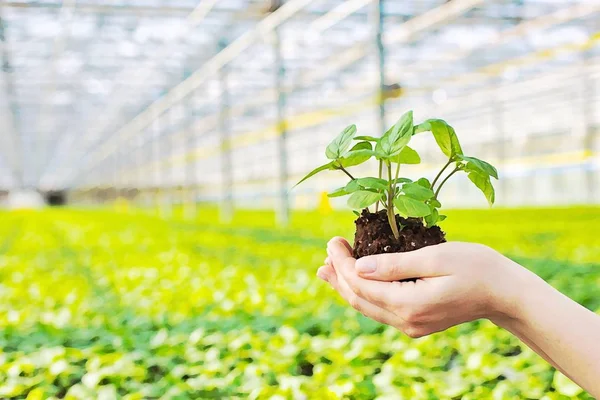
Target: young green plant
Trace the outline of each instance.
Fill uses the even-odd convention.
[[[380,205],[385,209],[389,224],[395,238],[399,238],[399,225],[396,219],[396,210],[402,216],[422,219],[427,227],[431,227],[446,218],[438,212],[441,206],[439,199],[440,192],[445,183],[458,172],[466,172],[470,180],[484,193],[490,205],[494,203],[495,193],[491,181],[491,177],[498,179],[497,171],[491,164],[473,157],[465,156],[454,129],[444,121],[439,119],[431,119],[415,126],[413,119],[413,111],[408,111],[391,128],[380,137],[366,136],[356,136],[356,125],[347,126],[326,148],[326,157],[331,161],[313,170],[295,185],[297,185],[325,170],[340,170],[351,179],[346,185],[329,193],[329,197],[348,196],[348,205],[355,210],[366,209],[375,204],[376,213]],[[422,132],[431,132],[436,142],[448,160],[432,182],[425,178],[421,178],[415,181],[404,177],[400,177],[401,165],[419,164],[421,159],[418,153],[408,145],[413,136]],[[347,169],[364,163],[373,158],[378,161],[378,177],[355,178]],[[444,174],[450,166],[455,166],[450,173]],[[353,147],[353,141],[359,141]]]

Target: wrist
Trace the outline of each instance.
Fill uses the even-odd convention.
[[[502,256],[501,279],[498,275],[494,281],[495,283],[490,308],[491,312],[489,318],[493,323],[503,328],[510,330],[516,329],[522,322],[527,320],[527,306],[529,302],[528,297],[534,295],[546,286],[545,282],[535,274],[506,257]]]

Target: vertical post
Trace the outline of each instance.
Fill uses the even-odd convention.
[[[12,131],[7,134],[7,140],[13,141],[12,145],[13,149],[6,149],[5,157],[12,170],[14,177],[19,188],[22,189],[26,187],[25,176],[26,158],[27,154],[25,138],[23,132],[20,131],[19,106],[16,100],[16,91],[13,79],[11,61],[6,35],[5,25],[2,13],[2,4],[0,4],[0,51],[1,63],[0,72],[4,78],[4,92],[2,94],[6,99],[10,109],[9,128]],[[6,133],[1,134],[6,135]]]
[[[286,105],[286,94],[283,86],[285,77],[285,67],[281,49],[281,30],[279,26],[274,30],[273,39],[273,47],[275,58],[275,85],[277,96],[277,127],[278,133],[277,148],[279,164],[279,191],[277,213],[277,223],[282,226],[287,226],[289,222],[289,201],[287,185],[288,185],[288,167],[287,144],[287,129],[285,117]]]
[[[191,220],[195,218],[196,214],[196,203],[195,188],[196,180],[195,161],[193,160],[184,160],[183,173],[183,177],[181,187],[181,198],[183,218],[187,220]],[[195,91],[190,92],[181,103],[181,111],[179,129],[186,129],[184,142],[183,140],[184,153],[188,154],[195,146],[196,137],[193,124],[194,120],[194,97]],[[182,80],[188,79],[192,72],[189,68],[191,61],[187,58],[182,67]]]
[[[593,111],[592,107],[594,95],[594,85],[590,78],[590,72],[589,51],[582,52],[581,70],[581,97],[580,102],[582,131],[583,137],[583,146],[586,160],[591,160],[591,156],[594,149],[594,138],[592,130],[592,119]],[[595,204],[597,200],[597,182],[594,169],[591,166],[590,162],[584,163],[585,172],[586,201],[590,204]]]
[[[195,218],[197,213],[196,196],[196,187],[197,183],[196,168],[196,163],[194,159],[190,160],[187,160],[185,166],[185,185],[186,191],[184,210],[184,217],[190,220]],[[195,117],[194,112],[194,98],[195,90],[186,97],[185,110],[185,124],[187,131],[187,137],[186,154],[196,146],[196,136],[194,126]]]
[[[167,136],[164,139],[165,144],[164,153],[165,156],[161,162],[165,171],[165,192],[163,198],[162,216],[166,218],[172,217],[175,205],[176,205],[178,196],[176,173],[176,164],[171,162],[176,150],[177,124],[176,126],[177,113],[176,113],[178,105],[173,105],[170,109],[166,111],[164,117],[166,121],[165,129],[163,134]]]
[[[118,150],[111,154],[112,159],[112,172],[108,179],[108,185],[106,185],[110,188],[111,200],[111,207],[115,207],[118,196],[118,187],[119,165],[119,154]]]
[[[115,189],[115,204],[120,208],[122,199],[123,183],[122,175],[124,171],[124,162],[123,153],[121,147],[115,151],[115,173],[113,178]]]
[[[230,139],[229,112],[230,104],[228,88],[228,66],[224,65],[219,72],[219,78],[221,93],[221,99],[219,119],[220,146],[221,150],[221,167],[222,189],[222,198],[220,210],[220,221],[227,223],[231,221],[233,216],[233,182],[232,159]],[[227,45],[224,41],[220,41],[219,44],[220,51],[224,49]]]
[[[136,135],[135,144],[136,149],[135,153],[133,169],[136,173],[133,178],[134,185],[137,189],[136,204],[140,211],[145,210],[145,206],[144,202],[147,194],[146,192],[147,188],[147,181],[144,174],[141,170],[141,166],[143,165],[144,157],[144,138],[148,133],[148,129],[145,129],[142,134]]]
[[[123,156],[126,161],[126,166],[124,169],[123,174],[124,186],[123,195],[127,202],[127,211],[130,212],[135,204],[135,195],[134,188],[136,187],[135,178],[132,174],[135,167],[135,155],[136,149],[135,142],[135,138],[127,140],[127,148],[123,148]]]
[[[121,182],[121,188],[119,198],[120,206],[122,205],[125,207],[125,211],[129,212],[131,208],[130,190],[131,186],[131,180],[130,173],[132,164],[130,156],[133,155],[131,151],[134,147],[130,147],[131,141],[125,141],[120,151],[120,170],[119,175]]]
[[[373,16],[373,21],[375,29],[375,42],[377,54],[379,81],[379,85],[377,97],[378,105],[378,121],[380,134],[383,134],[386,130],[386,120],[385,97],[384,93],[385,89],[385,48],[383,43],[384,23],[384,14],[383,10],[384,4],[384,0],[376,0],[373,5],[374,9]]]
[[[173,140],[171,136],[173,132],[173,109],[172,107],[162,115],[163,121],[163,129],[160,136],[156,139],[158,144],[164,136],[163,152],[162,157],[159,157],[157,161],[158,167],[162,172],[162,180],[161,191],[162,189],[160,214],[162,218],[170,218],[172,214],[173,201],[174,197],[173,192],[173,171],[168,162],[173,152]]]
[[[502,83],[499,78],[494,84],[495,85],[494,90],[497,94],[490,97],[490,102],[491,124],[492,136],[497,142],[495,147],[496,151],[496,156],[498,160],[498,169],[503,170],[506,163],[506,142],[505,138],[506,132],[504,121],[504,106],[499,98],[500,98],[501,85]],[[508,185],[505,177],[498,182],[499,188],[496,195],[498,202],[506,204],[507,201],[509,201],[510,195],[507,191],[509,187],[514,187],[514,185]]]
[[[160,196],[161,192],[160,188],[161,182],[161,174],[159,162],[160,156],[160,148],[158,140],[161,131],[160,116],[156,115],[152,124],[151,153],[150,161],[153,171],[153,187],[151,190],[152,195],[154,198],[153,204],[155,209],[154,212],[159,214],[161,205]]]

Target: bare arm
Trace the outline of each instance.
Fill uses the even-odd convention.
[[[482,318],[488,319],[513,333],[555,367],[596,397],[600,397],[600,325],[600,317],[560,293],[534,274],[488,247],[467,243],[447,243],[407,253],[377,255],[355,260],[351,255],[348,243],[343,238],[334,238],[329,243],[327,264],[318,270],[318,276],[327,281],[355,308],[369,317],[397,328],[412,337],[418,337],[441,331],[458,324]],[[397,282],[408,278],[417,278],[416,282]]]
[[[562,294],[530,272],[519,283],[520,293],[518,307],[511,307],[512,311],[506,317],[492,318],[493,322],[513,333],[555,367],[596,397],[600,397],[600,383],[597,378],[600,374],[600,317]]]

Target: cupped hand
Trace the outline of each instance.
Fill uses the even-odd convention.
[[[317,275],[328,283],[354,308],[369,318],[395,327],[411,337],[419,337],[444,330],[455,325],[482,318],[497,320],[511,318],[513,309],[518,306],[518,282],[524,273],[522,267],[488,247],[478,244],[455,242],[441,244],[406,253],[384,254],[364,257],[356,260],[352,257],[351,247],[345,239],[337,237],[328,242],[326,265],[319,269]],[[402,281],[415,278],[417,281]]]

